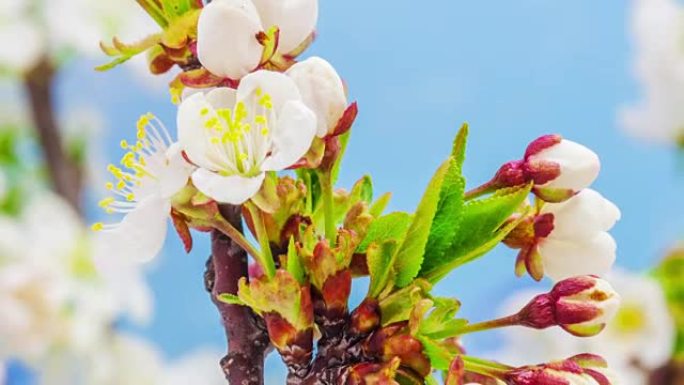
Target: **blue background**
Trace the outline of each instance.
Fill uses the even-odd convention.
[[[373,175],[376,192],[393,191],[392,210],[413,210],[431,174],[448,153],[452,137],[462,122],[470,122],[471,130],[465,172],[471,187],[488,180],[501,163],[520,157],[529,141],[544,133],[558,133],[593,148],[602,158],[602,172],[594,187],[621,207],[623,218],[612,232],[619,244],[619,264],[636,271],[648,268],[681,234],[684,224],[682,162],[671,149],[641,143],[622,134],[615,115],[620,106],[640,99],[640,89],[632,73],[633,48],[630,43],[629,2],[584,0],[564,1],[526,0],[510,1],[384,1],[321,1],[318,39],[305,55],[319,55],[329,60],[348,83],[351,97],[360,107],[339,185],[348,186],[365,173]],[[196,248],[186,256],[177,237],[169,237],[164,255],[150,269],[149,278],[156,295],[156,315],[152,324],[137,331],[158,343],[169,357],[176,357],[201,344],[223,348],[225,341],[216,312],[203,289],[202,274],[208,253],[208,237],[196,233]],[[92,72],[92,63],[74,63],[60,77],[60,108],[65,111],[69,105],[89,104],[104,111],[108,129],[103,139],[112,158],[120,156],[117,144],[122,137],[131,137],[137,116],[150,110],[173,128],[176,114],[160,82],[155,92],[122,68],[103,74]],[[515,252],[500,247],[494,252],[454,273],[437,287],[440,294],[458,297],[463,303],[463,315],[478,320],[494,315],[503,298],[513,289],[533,284],[529,278],[517,279],[512,275]],[[472,353],[497,347],[498,336],[493,332],[469,341]],[[269,376],[280,378],[283,368],[274,354],[269,360]],[[356,301],[365,290],[357,289]]]

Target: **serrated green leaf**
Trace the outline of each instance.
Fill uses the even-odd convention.
[[[365,237],[356,250],[357,253],[365,253],[367,249],[372,243],[376,243],[380,244],[392,240],[397,241],[398,244],[403,240],[410,225],[413,217],[409,214],[404,212],[394,212],[378,218],[372,222]]]
[[[499,190],[487,199],[472,201],[465,205],[462,216],[461,225],[444,259],[440,260],[434,259],[430,260],[430,264],[424,264],[419,276],[427,279],[432,283],[436,282],[448,274],[453,269],[477,258],[493,248],[513,229],[516,222],[510,222],[507,226],[501,227],[508,218],[519,209],[529,194],[532,184]]]
[[[391,262],[397,246],[397,242],[392,240],[380,243],[374,243],[369,246],[367,252],[367,262],[370,278],[370,282],[368,296],[372,298],[377,298],[378,296],[386,286],[388,282],[392,268]]]
[[[468,131],[468,126],[464,124],[455,139],[448,170],[442,186],[438,208],[431,227],[425,254],[423,265],[432,266],[434,262],[443,260],[450,248],[461,222],[461,215],[464,205],[465,180],[462,174],[462,165],[465,159],[465,150]]]
[[[305,280],[305,274],[301,259],[296,249],[295,242],[292,236],[289,241],[287,253],[287,270],[300,284],[304,284]]]
[[[217,296],[217,299],[222,302],[228,304],[234,305],[247,306],[248,305],[244,302],[236,295],[228,293],[222,293]]]
[[[449,169],[452,159],[450,158],[441,165],[432,178],[419,204],[408,231],[394,259],[396,276],[396,283],[397,287],[403,287],[409,284],[416,276],[420,270],[423,260],[425,249],[428,239],[433,221],[438,208],[440,194],[444,180]]]
[[[419,336],[418,339],[423,346],[423,351],[430,361],[432,368],[436,370],[448,370],[450,364],[454,357],[454,354],[445,347],[437,342],[429,338]]]

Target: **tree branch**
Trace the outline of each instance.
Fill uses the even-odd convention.
[[[24,80],[24,86],[29,98],[33,118],[43,151],[50,178],[55,191],[74,207],[79,213],[81,186],[81,170],[65,153],[59,128],[56,122],[54,111],[53,94],[54,69],[46,57],[38,65],[28,72]]]
[[[219,231],[215,230],[211,234],[212,244],[212,255],[207,264],[207,271],[205,275],[205,284],[221,316],[228,343],[228,354],[220,361],[229,384],[252,385],[264,385],[264,360],[269,348],[269,339],[263,321],[253,313],[251,309],[242,306],[225,304],[216,298],[221,293],[237,294],[238,282],[241,277],[248,277],[247,253]],[[225,219],[242,232],[242,218],[239,206],[221,206],[221,212]]]

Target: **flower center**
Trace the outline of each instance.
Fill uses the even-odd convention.
[[[209,155],[220,167],[219,173],[225,176],[236,175],[253,176],[259,174],[261,164],[268,154],[271,141],[269,122],[274,121],[272,100],[271,96],[258,88],[248,101],[238,101],[233,109],[227,108],[215,110],[205,106],[199,111],[202,117],[206,135],[212,151]]]
[[[618,331],[625,334],[630,334],[638,332],[646,326],[646,318],[643,309],[638,305],[626,303],[621,306],[614,318],[613,323]]]

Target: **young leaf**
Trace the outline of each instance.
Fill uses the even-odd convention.
[[[423,351],[429,358],[432,368],[436,370],[448,370],[450,364],[454,357],[454,354],[448,350],[448,349],[437,342],[429,338],[419,336],[418,339],[423,345]]]
[[[372,298],[377,298],[378,296],[386,286],[388,282],[392,268],[391,261],[397,246],[397,242],[393,240],[389,240],[381,243],[372,243],[367,250],[367,262],[370,278],[369,292],[368,296]]]
[[[380,244],[390,240],[396,241],[399,243],[403,240],[411,222],[412,218],[410,214],[403,212],[394,212],[378,218],[372,222],[365,237],[356,250],[357,253],[365,253],[367,249],[372,243],[376,243]]]
[[[395,273],[397,274],[395,283],[397,287],[404,287],[410,283],[416,276],[421,268],[426,245],[434,217],[438,208],[439,198],[443,183],[453,159],[449,157],[438,169],[431,180],[419,204],[412,222],[394,260]]]
[[[304,284],[305,279],[305,275],[303,266],[299,255],[298,255],[293,237],[291,237],[289,241],[287,253],[287,270],[300,284]]]
[[[245,302],[244,302],[236,295],[228,293],[222,293],[217,296],[217,299],[222,302],[228,304],[234,305],[247,306]]]
[[[515,222],[508,223],[505,227],[500,227],[511,215],[517,211],[530,192],[532,185],[527,185],[499,190],[489,198],[468,203],[464,208],[461,221],[461,225],[449,249],[443,258],[426,260],[419,275],[433,283],[444,277],[453,269],[482,255],[497,245],[514,227]]]
[[[369,213],[374,217],[377,218],[383,213],[391,198],[392,194],[388,192],[379,197],[371,206],[369,209]]]
[[[415,304],[421,300],[429,297],[429,292],[432,286],[429,282],[421,279],[416,279],[408,286],[393,292],[384,298],[380,299],[379,304],[381,311],[381,323],[383,327],[389,324],[408,320]]]
[[[463,210],[464,202],[465,179],[462,175],[462,167],[465,157],[465,151],[468,128],[467,124],[464,124],[455,139],[448,171],[447,171],[440,194],[438,209],[432,224],[425,252],[425,259],[423,263],[430,265],[432,264],[431,260],[443,260],[448,252],[453,240],[460,225],[461,214]]]

